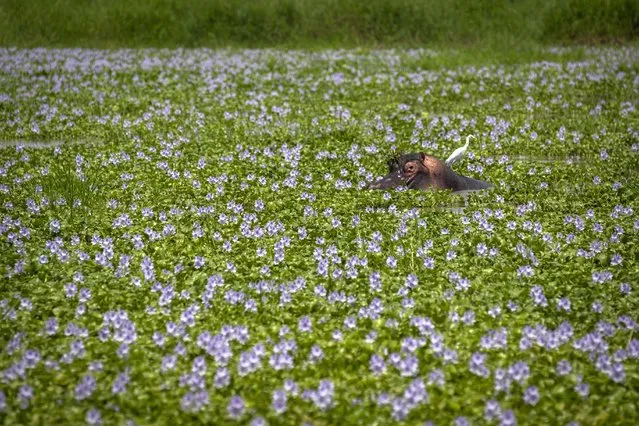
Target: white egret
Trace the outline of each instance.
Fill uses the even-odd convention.
[[[464,156],[468,148],[469,144],[470,138],[474,138],[476,137],[472,135],[468,135],[466,138],[466,142],[464,146],[457,148],[448,158],[445,162],[446,165],[450,167],[456,162]]]

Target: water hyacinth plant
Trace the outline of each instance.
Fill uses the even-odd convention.
[[[426,50],[333,51],[213,50],[0,50],[0,194],[0,417],[5,424],[418,424],[636,424],[639,420],[639,182],[639,48],[556,48],[539,51],[542,61],[484,65],[473,61],[453,67],[437,65],[439,52]],[[471,134],[476,137],[453,167],[461,174],[493,183],[491,189],[461,196],[444,191],[366,190],[368,183],[387,173],[386,160],[398,152],[424,152],[444,160]]]

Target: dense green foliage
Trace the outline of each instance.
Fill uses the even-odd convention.
[[[639,423],[639,48],[551,48],[495,56],[484,52],[413,50],[334,51],[222,50],[0,50],[0,410],[2,424],[263,424],[363,425],[396,423],[449,425],[484,424],[635,425]],[[494,183],[494,188],[464,197],[446,192],[364,190],[365,183],[386,172],[386,160],[395,152],[424,151],[444,160],[470,133],[477,137],[455,171]]]
[[[303,46],[410,45],[487,44],[517,46],[542,42],[576,42],[633,40],[639,36],[639,3],[634,0],[452,0],[448,1],[430,0],[199,0],[190,1],[170,0],[135,1],[123,0],[28,0],[4,0],[0,5],[0,46],[44,47],[146,47]]]

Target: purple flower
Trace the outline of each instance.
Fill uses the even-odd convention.
[[[203,267],[205,265],[205,261],[204,257],[200,256],[195,256],[194,261],[194,267],[195,269],[199,269]]]
[[[488,310],[488,314],[493,318],[498,318],[501,313],[501,307],[498,305],[494,305]]]
[[[129,383],[130,379],[128,370],[118,374],[112,386],[112,394],[117,395],[126,392],[128,383]]]
[[[469,420],[462,416],[455,418],[454,425],[457,426],[470,426],[471,424]]]
[[[391,401],[392,417],[396,420],[401,420],[405,419],[408,415],[410,411],[410,407],[407,401],[402,398],[395,398]]]
[[[148,257],[144,257],[140,265],[141,268],[146,282],[155,280],[155,275],[154,268],[152,260]]]
[[[25,410],[28,406],[30,401],[33,397],[34,395],[34,391],[32,387],[28,385],[24,384],[19,389],[18,394],[18,398],[20,401],[20,407]]]
[[[240,396],[234,395],[230,400],[227,406],[227,412],[230,418],[236,420],[240,419],[243,415],[245,410],[245,405],[243,400]]]
[[[408,355],[400,360],[397,367],[400,372],[401,376],[406,377],[413,377],[418,374],[419,370],[419,363],[417,357],[412,355]]]
[[[281,414],[285,412],[287,408],[287,394],[285,390],[280,389],[276,389],[273,393],[272,398],[272,407],[276,414]]]
[[[443,352],[443,356],[444,364],[457,364],[459,359],[459,355],[458,355],[457,351],[447,348],[445,348]]]
[[[525,361],[519,361],[509,367],[508,372],[509,376],[514,380],[522,384],[530,375],[530,368]]]
[[[97,383],[96,379],[91,375],[85,375],[81,380],[76,386],[75,391],[75,399],[79,401],[89,398],[93,393],[96,389]]]
[[[491,399],[486,402],[484,410],[484,418],[489,421],[493,420],[500,416],[501,412],[501,408],[499,404],[496,400]]]
[[[495,330],[489,330],[485,335],[481,337],[480,342],[480,346],[483,350],[498,349],[505,349],[508,344],[508,334],[506,328],[502,327],[502,328]]]
[[[319,409],[323,411],[333,406],[334,386],[331,380],[321,380],[317,390],[312,392],[311,397],[313,402]]]
[[[306,316],[304,316],[299,320],[298,324],[298,328],[300,332],[308,333],[312,331],[312,321],[310,317]]]
[[[562,360],[558,362],[556,369],[557,374],[561,376],[565,376],[569,374],[572,370],[572,366],[568,360]]]
[[[496,393],[503,392],[508,392],[512,383],[512,379],[508,373],[507,369],[497,368],[494,372],[494,388]]]
[[[333,329],[332,336],[333,340],[337,341],[341,341],[343,338],[343,336],[341,330],[337,329],[335,329],[334,331]]]
[[[60,221],[56,219],[52,219],[50,223],[49,228],[53,233],[58,233],[60,230]]]
[[[513,426],[517,424],[516,418],[513,411],[511,410],[507,410],[503,412],[503,413],[500,417],[500,426]]]
[[[381,277],[380,273],[378,271],[371,273],[369,277],[370,288],[371,292],[378,292],[382,290],[382,284]]]
[[[594,301],[592,304],[592,311],[596,313],[602,313],[603,311],[603,306],[601,302],[599,301]]]
[[[405,283],[406,287],[410,289],[412,289],[416,288],[419,282],[417,276],[413,274],[409,274],[406,278]]]
[[[41,360],[41,356],[39,351],[32,349],[30,349],[25,352],[23,356],[23,360],[25,367],[30,369],[35,367],[40,361]]]
[[[428,257],[428,256],[424,258],[423,262],[423,266],[427,269],[433,269],[435,266],[435,261],[432,257]]]
[[[230,375],[229,370],[225,367],[219,367],[216,371],[214,378],[214,387],[218,389],[226,387],[230,384]]]
[[[584,398],[587,398],[589,394],[589,386],[587,383],[582,382],[580,383],[579,383],[575,386],[575,390],[578,394]]]
[[[240,353],[240,358],[237,367],[238,373],[241,377],[258,370],[261,366],[261,361],[260,357],[257,353],[252,350]]]
[[[181,399],[180,404],[182,411],[195,413],[200,411],[209,404],[209,396],[208,392],[204,389],[199,389],[201,390],[190,391],[185,394]]]
[[[434,369],[429,373],[428,380],[428,384],[431,385],[431,384],[439,386],[439,387],[443,387],[445,384],[445,380],[443,371],[440,369]]]
[[[539,392],[537,387],[533,386],[529,386],[524,392],[523,397],[525,403],[533,406],[537,404],[540,398]]]
[[[85,416],[85,419],[88,425],[95,426],[93,425],[98,426],[103,424],[102,421],[101,414],[99,410],[95,408],[90,408],[92,409],[88,410]]]
[[[608,271],[596,271],[592,273],[592,281],[596,283],[601,284],[609,281],[612,280],[613,276],[612,272]]]
[[[369,362],[369,367],[371,371],[374,375],[378,376],[382,374],[386,371],[386,365],[384,361],[383,357],[377,354],[373,354]]]
[[[530,292],[530,295],[533,300],[533,303],[538,306],[546,307],[548,303],[546,297],[543,292],[543,288],[542,287],[537,285],[532,288]]]
[[[314,364],[320,361],[324,358],[324,353],[322,349],[319,345],[315,344],[311,348],[309,355],[309,361]]]
[[[403,394],[403,399],[412,407],[428,402],[429,396],[424,383],[421,379],[415,379],[408,385]]]
[[[532,277],[534,274],[534,270],[532,266],[530,265],[526,265],[519,267],[517,271],[517,276],[519,277],[523,276],[524,277]]]
[[[293,368],[294,361],[291,355],[287,353],[273,353],[270,358],[269,364],[273,369],[277,371],[282,370],[289,370]]]
[[[296,396],[299,394],[299,387],[295,381],[291,379],[286,379],[284,382],[284,389],[287,393],[291,395]]]
[[[562,310],[568,312],[570,312],[571,308],[571,303],[569,298],[565,297],[557,300],[557,310]]]
[[[177,361],[177,357],[175,354],[171,354],[166,356],[162,359],[161,367],[161,371],[163,372],[167,372],[172,370],[175,368]]]
[[[470,310],[466,310],[463,315],[461,319],[464,324],[467,325],[473,325],[475,322],[475,315],[474,311]]]
[[[474,374],[478,376],[486,378],[490,376],[490,370],[484,365],[487,355],[480,352],[474,352],[469,361],[469,371]]]
[[[250,426],[267,426],[267,422],[266,421],[263,417],[259,416],[257,416],[252,419],[250,423]]]
[[[387,405],[391,402],[389,394],[385,392],[382,392],[377,396],[376,401],[375,401],[378,406],[382,406]]]
[[[616,266],[621,264],[623,260],[623,257],[618,253],[617,253],[613,255],[611,259],[611,264],[612,266]]]

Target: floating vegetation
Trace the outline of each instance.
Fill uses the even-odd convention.
[[[23,144],[0,149],[0,417],[5,424],[385,424],[637,424],[639,420],[639,185],[636,172],[639,168],[639,50],[632,48],[587,48],[559,57],[564,48],[513,64],[443,66],[430,51],[132,50],[0,49],[0,140],[13,141],[100,139],[100,144],[64,144],[43,149]],[[395,153],[422,152],[444,159],[471,134],[476,137],[453,167],[458,173],[494,184],[492,189],[457,195],[446,191],[369,191],[366,186],[389,171],[385,161]]]

